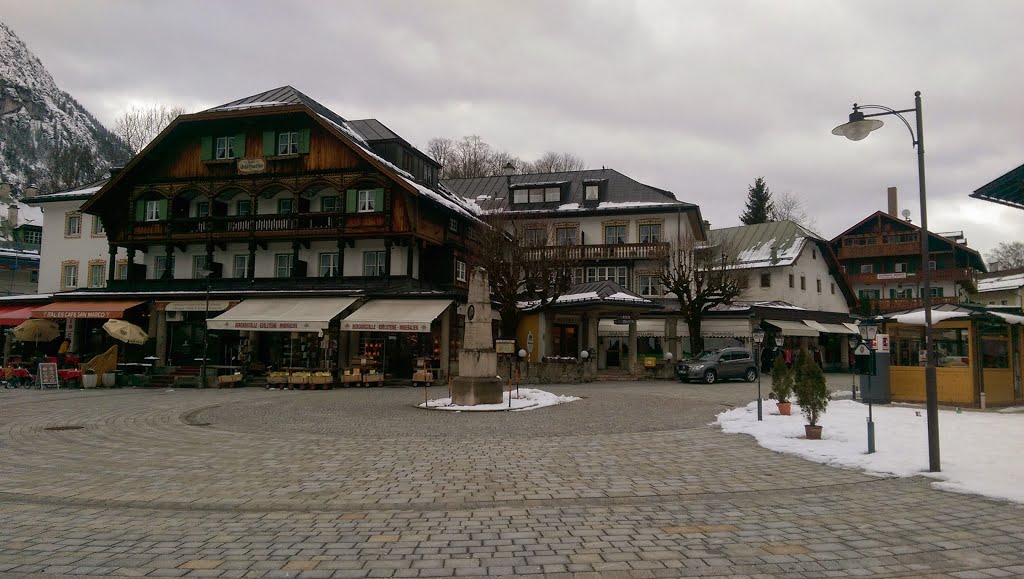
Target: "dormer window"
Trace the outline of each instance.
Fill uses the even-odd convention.
[[[557,203],[561,201],[562,195],[562,187],[556,184],[556,186],[538,187],[540,186],[516,188],[512,191],[512,203],[516,204],[553,203]]]
[[[298,154],[299,150],[299,134],[296,130],[289,132],[283,132],[278,134],[278,142],[277,155],[285,155]]]
[[[235,158],[235,148],[234,137],[230,136],[226,136],[222,137],[217,137],[216,142],[215,155],[215,159],[230,159]]]
[[[599,186],[595,184],[591,185],[585,185],[585,201],[595,201],[599,200]]]

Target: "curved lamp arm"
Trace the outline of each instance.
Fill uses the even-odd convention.
[[[861,109],[882,110],[887,112],[862,115],[866,118],[891,115],[897,116],[904,124],[910,133],[912,140],[912,146],[917,146],[919,142],[910,123],[901,113],[905,113],[912,112],[917,113],[917,109],[911,109],[897,110],[881,105],[859,105],[854,103],[853,108],[855,112]]]

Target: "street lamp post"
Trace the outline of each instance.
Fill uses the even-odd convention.
[[[211,279],[213,271],[205,268],[196,272],[205,279],[206,283],[205,306],[203,333],[203,356],[200,375],[201,377],[201,387],[205,388],[207,384],[208,347],[209,343],[208,334],[208,323],[210,307]]]
[[[869,350],[868,365],[868,396],[864,396],[862,391],[862,400],[868,403],[869,412],[867,422],[867,436],[868,454],[875,453],[875,440],[872,408],[872,404],[874,393],[871,387],[871,377],[874,372],[874,348],[872,348],[872,342],[875,338],[877,334],[877,325],[866,323],[862,323],[859,328],[862,339]]]
[[[759,327],[753,330],[752,335],[753,340],[756,346],[756,352],[757,350],[755,361],[757,376],[758,391],[757,404],[757,417],[758,421],[762,421],[762,406],[761,383],[760,358],[761,358],[761,345],[765,337],[765,331]]]
[[[849,359],[852,379],[852,400],[856,401],[857,397],[855,364],[855,358],[853,355],[853,351],[857,346],[859,341],[856,336],[850,336],[848,340],[850,349]]]
[[[834,128],[831,133],[856,141],[866,138],[870,133],[883,125],[882,121],[870,117],[894,115],[904,123],[912,137],[912,144],[917,150],[921,221],[920,234],[921,250],[921,289],[925,320],[924,334],[926,355],[925,368],[925,378],[929,459],[929,469],[932,473],[941,471],[938,426],[937,382],[933,349],[930,273],[928,244],[929,240],[927,213],[923,129],[923,116],[921,94],[918,90],[915,94],[915,106],[911,109],[896,110],[880,105],[853,105],[853,111],[849,116],[849,122]],[[902,113],[915,113],[917,133]],[[862,109],[883,111],[878,113],[864,114]]]

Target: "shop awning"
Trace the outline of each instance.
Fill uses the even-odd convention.
[[[765,322],[779,329],[783,336],[810,337],[817,337],[820,332],[802,321],[791,321],[769,320],[766,319]]]
[[[298,332],[321,332],[329,326],[330,322],[359,298],[346,297],[308,298],[246,299],[238,305],[224,313],[207,321],[208,328],[214,330],[268,331]]]
[[[122,319],[126,310],[145,303],[141,301],[68,301],[53,303],[33,309],[31,317],[38,318],[59,319],[82,318],[109,319]]]
[[[40,306],[0,306],[0,326],[15,326],[19,325],[31,317],[33,310]]]
[[[857,334],[858,332],[850,329],[845,325],[820,322],[812,320],[804,320],[804,323],[811,328],[816,330],[821,333],[844,334]]]
[[[203,312],[207,311],[214,312],[227,310],[230,306],[230,302],[225,300],[214,300],[207,302],[204,300],[197,300],[193,301],[182,301],[168,302],[165,307],[165,311],[196,312]]]
[[[751,327],[749,318],[735,319],[710,319],[706,318],[702,320],[701,329],[701,335],[705,338],[731,338],[744,339],[751,337]],[[685,322],[680,321],[678,327],[678,336],[689,336],[689,329]]]
[[[346,331],[396,332],[411,332],[418,333],[429,332],[431,323],[452,304],[452,300],[425,299],[421,300],[413,299],[404,300],[394,299],[383,299],[370,301],[341,321],[341,330]]]
[[[637,336],[642,337],[664,337],[665,333],[665,321],[662,319],[642,319],[636,321]],[[612,319],[602,319],[599,323],[599,336],[612,337],[628,337],[629,323],[619,324]]]

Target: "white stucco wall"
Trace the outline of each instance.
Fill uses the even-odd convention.
[[[827,262],[814,244],[806,244],[798,257],[792,265],[744,270],[749,272],[748,287],[740,299],[746,301],[783,301],[810,310],[846,313],[850,310],[845,297],[841,292],[839,284],[829,272]],[[762,273],[769,273],[771,277],[771,288],[761,288],[761,277]],[[792,273],[794,277],[794,288],[789,288],[789,277]],[[801,289],[801,278],[806,280],[805,289]],[[817,291],[817,280],[821,281],[821,292]]]
[[[87,287],[88,279],[88,264],[92,261],[102,261],[106,268],[109,257],[109,248],[105,234],[93,235],[93,220],[99,217],[82,213],[81,235],[74,237],[65,237],[65,218],[67,213],[77,211],[84,202],[80,200],[40,203],[39,207],[43,210],[44,216],[38,289],[39,293],[52,293],[62,291],[61,282],[63,262],[77,261],[79,266],[78,287]],[[121,248],[117,255],[117,259],[127,259],[126,249]],[[140,253],[136,253],[136,263],[143,263],[143,255]]]

